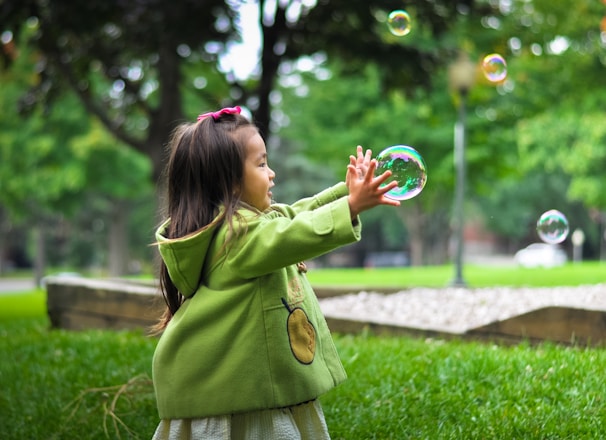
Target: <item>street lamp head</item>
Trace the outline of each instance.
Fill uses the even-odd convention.
[[[460,51],[456,60],[449,66],[448,73],[449,86],[453,90],[462,95],[466,95],[473,86],[475,82],[477,73],[477,65],[471,61],[467,53]]]

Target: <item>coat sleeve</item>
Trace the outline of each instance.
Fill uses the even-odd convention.
[[[279,204],[273,205],[273,209],[278,211],[287,216],[291,217],[303,211],[312,210],[329,203],[337,200],[348,195],[348,188],[344,182],[341,182],[329,188],[328,188],[317,194],[311,197],[301,199],[293,204],[291,205],[287,205]]]
[[[347,197],[341,197],[329,203],[320,203],[334,197],[321,193],[318,199],[309,206],[318,206],[314,209],[298,211],[293,209],[290,216],[280,211],[274,211],[248,219],[244,234],[228,246],[225,264],[237,271],[241,278],[255,278],[301,261],[319,256],[337,248],[361,240],[361,223],[352,224]]]

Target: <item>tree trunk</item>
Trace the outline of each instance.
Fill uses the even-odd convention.
[[[265,25],[261,19],[262,29],[261,27],[263,42],[261,60],[262,73],[257,90],[257,94],[259,101],[259,105],[255,113],[255,123],[259,128],[263,137],[267,139],[270,135],[271,105],[269,96],[274,87],[275,80],[281,60],[281,56],[275,52],[277,46],[281,38],[287,32],[286,10],[284,6],[279,3],[277,7],[272,25]],[[262,17],[266,1],[262,1],[259,5],[261,15]]]

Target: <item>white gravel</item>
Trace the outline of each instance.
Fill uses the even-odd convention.
[[[502,287],[475,289],[458,288],[452,287],[439,289],[425,288],[415,288],[387,295],[376,292],[363,292],[321,299],[319,304],[326,317],[401,326],[412,328],[460,334],[474,328],[505,319],[548,306],[557,306],[595,310],[606,310],[606,284],[597,284],[572,287],[540,288],[522,288]]]

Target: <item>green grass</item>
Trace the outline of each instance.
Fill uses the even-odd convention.
[[[358,336],[338,336],[337,343],[341,356],[350,376],[347,382],[323,398],[327,420],[333,439],[601,439],[606,428],[606,383],[603,379],[603,366],[606,359],[606,352],[600,349],[563,347],[547,344],[532,347],[526,344],[510,347],[468,342]]]
[[[335,335],[335,341],[350,379],[321,398],[332,439],[600,439],[606,431],[606,383],[603,379],[603,367],[606,363],[606,350],[589,347],[566,347],[548,343],[533,345],[523,343],[513,346],[454,340],[418,339],[407,337],[382,337],[362,335]],[[0,436],[3,440],[32,439],[56,440],[97,439],[150,439],[158,421],[151,383],[151,359],[156,341],[137,331],[79,331],[51,330],[46,316],[45,291],[0,294],[0,411]],[[469,283],[477,287],[491,285],[572,285],[606,282],[605,266],[598,263],[584,263],[551,270],[467,267],[464,274]],[[444,286],[452,277],[452,267],[357,270],[310,270],[309,274],[313,284],[408,287],[413,285]]]
[[[36,289],[32,291],[17,293],[0,293],[0,320],[25,318],[40,317],[45,315],[47,311],[46,306],[46,292],[41,289]]]
[[[61,440],[118,438],[112,420],[111,402],[118,390],[112,389],[94,391],[93,389],[123,385],[134,377],[151,376],[151,356],[156,342],[138,332],[85,331],[75,332],[48,329],[48,321],[44,318],[29,318],[24,320],[17,319],[0,321],[0,353],[4,354],[0,367],[0,381],[2,388],[0,395],[0,431],[2,439],[52,439]],[[138,438],[151,439],[157,420],[150,382],[146,386],[140,387],[134,391],[128,390],[119,401],[115,411],[127,426],[138,434]],[[123,438],[131,438],[123,427],[119,429]],[[105,436],[104,421],[110,436]]]
[[[569,263],[561,267],[548,269],[540,268],[527,269],[515,266],[494,266],[464,265],[463,270],[463,276],[469,287],[510,286],[518,287],[525,286],[570,286],[586,284],[606,283],[606,264],[594,261],[580,264]],[[316,286],[362,286],[408,288],[417,286],[432,287],[445,287],[454,279],[454,267],[449,265],[443,266],[430,266],[395,268],[351,269],[310,269],[307,274],[312,284]]]
[[[600,439],[606,428],[606,383],[603,379],[606,351],[594,348],[564,347],[545,343],[537,346],[522,344],[510,347],[473,342],[335,334],[335,341],[350,379],[321,398],[331,436],[335,439]],[[44,317],[24,320],[0,321],[0,352],[5,355],[0,367],[0,431],[3,439],[52,439],[63,440],[133,438],[150,439],[158,420],[150,381],[150,363],[156,341],[134,331],[79,331],[50,330]],[[119,388],[135,378],[131,387]],[[114,426],[114,416],[121,420]]]

